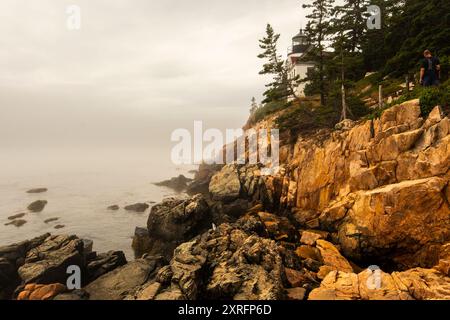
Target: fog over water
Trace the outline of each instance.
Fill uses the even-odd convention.
[[[1,0],[0,6],[0,162],[0,245],[36,236],[45,232],[72,233],[95,240],[95,248],[102,250],[121,249],[130,254],[129,248],[135,225],[144,226],[148,213],[138,215],[120,211],[112,213],[104,209],[111,204],[123,205],[135,202],[157,201],[173,193],[169,190],[155,187],[151,183],[188,171],[191,167],[177,167],[170,162],[171,132],[178,128],[193,129],[193,120],[202,120],[205,128],[239,128],[246,122],[251,96],[260,99],[267,79],[258,75],[262,63],[256,57],[259,52],[257,39],[264,37],[265,23],[272,23],[276,31],[281,33],[280,52],[285,55],[291,37],[297,33],[304,17],[299,0],[252,0],[242,1],[194,0],[186,1],[164,0],[71,0]],[[4,225],[11,215],[22,212],[30,202],[41,198],[50,201],[43,213],[25,215],[26,224],[20,228]],[[68,5],[78,5],[81,9],[81,30],[69,30],[66,26]],[[49,192],[41,195],[26,195],[26,190],[40,186],[49,188]],[[60,217],[57,223],[44,224],[44,219]],[[64,229],[54,230],[55,224],[65,225]]]

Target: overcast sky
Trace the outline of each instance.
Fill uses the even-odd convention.
[[[170,143],[170,132],[177,128],[193,128],[193,120],[203,120],[206,127],[235,128],[241,127],[247,118],[251,96],[260,99],[266,80],[258,74],[262,62],[255,57],[259,53],[258,39],[264,36],[265,26],[269,21],[281,35],[280,50],[285,55],[291,38],[305,22],[300,0],[25,0],[0,0],[0,147],[121,146],[164,145]],[[81,7],[81,30],[71,31],[66,28],[66,7],[72,4]]]

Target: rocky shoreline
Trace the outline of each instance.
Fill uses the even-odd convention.
[[[380,119],[355,123],[348,122],[334,130],[321,131],[307,137],[297,137],[295,144],[285,142],[281,149],[281,169],[276,176],[262,176],[257,165],[200,166],[193,181],[170,180],[172,185],[186,190],[190,196],[167,199],[151,208],[146,227],[137,226],[132,245],[138,259],[127,262],[123,253],[114,251],[98,254],[92,251],[92,241],[71,236],[53,236],[49,234],[17,244],[0,247],[0,299],[65,300],[206,300],[210,299],[241,300],[329,300],[342,299],[365,300],[407,300],[450,299],[450,121],[437,106],[426,119],[422,119],[418,101],[413,100],[386,110]],[[67,268],[74,265],[81,269],[81,290],[67,289]],[[256,126],[270,127],[272,119],[267,119]],[[377,271],[367,268],[375,265],[382,269]]]

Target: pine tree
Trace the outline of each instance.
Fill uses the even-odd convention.
[[[335,73],[334,78],[329,74],[331,85],[329,86],[340,87],[341,103],[342,110],[341,113],[341,120],[347,119],[348,115],[352,113],[347,105],[346,96],[346,92],[351,86],[353,81],[360,79],[365,73],[361,52],[367,28],[367,8],[369,4],[367,0],[343,0],[342,4],[332,8],[331,13],[332,17],[330,22],[329,31],[330,37],[334,51],[331,63],[334,63],[334,68],[340,71]],[[335,88],[334,92],[338,92],[338,88]]]
[[[273,81],[266,85],[267,89],[264,93],[265,98],[262,103],[267,103],[277,101],[285,101],[289,97],[298,98],[295,92],[295,86],[298,80],[298,77],[293,78],[289,77],[287,66],[281,55],[278,54],[277,45],[280,35],[281,34],[276,34],[274,30],[269,23],[266,28],[266,37],[259,41],[260,43],[260,48],[264,51],[258,55],[258,58],[267,60],[262,69],[259,73],[263,75],[273,75]]]
[[[405,0],[372,0],[370,4],[379,6],[381,10],[381,29],[375,29],[367,30],[362,47],[364,63],[367,71],[377,71],[382,69],[386,63],[397,51],[399,47],[405,40],[402,29],[394,34],[391,31],[393,26],[403,14],[405,6]],[[407,26],[403,24],[402,28],[407,28]],[[387,40],[390,36],[391,40]]]
[[[332,15],[330,33],[334,34],[333,41],[340,41],[342,45],[342,50],[347,53],[354,53],[361,50],[367,28],[367,8],[370,4],[368,0],[344,0],[340,6],[333,7],[330,14]]]
[[[312,48],[309,52],[309,58],[317,63],[317,72],[315,76],[316,79],[311,79],[312,81],[316,81],[318,89],[320,93],[321,104],[326,105],[326,89],[325,68],[326,62],[325,51],[327,46],[326,43],[329,33],[329,22],[333,0],[312,0],[312,3],[303,5],[303,8],[309,9],[312,8],[312,12],[305,17],[309,20],[305,31]]]
[[[436,0],[405,0],[398,4],[394,13],[390,19],[390,24],[386,31],[385,46],[390,49],[386,57],[384,73],[396,76],[402,76],[412,70],[417,70],[417,63],[423,56],[423,52],[426,48],[430,50],[437,56],[442,57],[450,55],[450,1]]]

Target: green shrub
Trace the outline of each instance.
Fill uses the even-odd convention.
[[[327,106],[322,106],[315,108],[313,108],[311,103],[306,102],[299,105],[295,105],[277,118],[276,123],[280,131],[288,131],[291,135],[295,136],[303,132],[309,132],[321,128],[332,127],[336,122],[337,114],[334,108]]]
[[[447,107],[450,102],[450,87],[447,81],[443,86],[437,87],[422,88],[420,92],[420,104],[421,108],[422,116],[426,116],[438,105],[442,107]]]
[[[351,111],[355,119],[358,119],[367,115],[370,111],[370,110],[361,99],[360,97],[356,96],[348,96],[346,100],[348,107]]]
[[[407,94],[402,95],[400,98],[387,105],[382,109],[376,109],[366,118],[371,119],[375,119],[381,117],[382,113],[387,109],[391,107],[413,99],[419,99],[420,103],[421,111],[423,117],[427,117],[430,112],[438,105],[444,108],[448,107],[450,103],[450,80],[448,80],[438,87],[417,87],[412,91]]]
[[[422,90],[420,97],[420,103],[422,115],[425,116],[429,114],[436,105],[440,104],[441,98],[441,93],[439,89],[437,88],[431,87],[433,88],[427,88]]]

